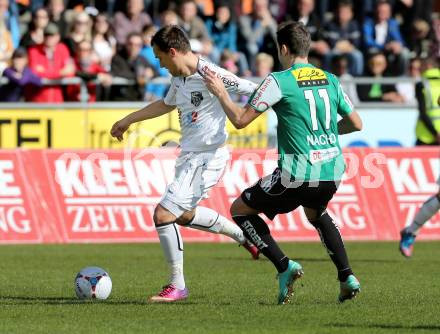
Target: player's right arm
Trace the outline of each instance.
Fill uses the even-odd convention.
[[[117,138],[120,141],[122,141],[124,132],[127,131],[130,125],[144,120],[155,118],[170,112],[175,109],[176,106],[172,105],[168,105],[162,100],[158,100],[141,109],[130,114],[115,123],[112,127],[110,132],[112,136]]]
[[[117,138],[120,141],[122,141],[124,132],[128,130],[129,126],[134,123],[149,119],[155,118],[170,112],[176,108],[176,96],[177,88],[175,82],[175,78],[172,78],[170,88],[167,94],[164,99],[156,101],[139,110],[132,113],[128,115],[114,124],[110,132],[112,136]]]

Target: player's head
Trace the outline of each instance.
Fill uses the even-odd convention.
[[[311,36],[307,29],[302,23],[298,22],[290,21],[280,25],[277,32],[278,51],[280,62],[284,68],[291,66],[291,60],[297,57],[307,58],[309,52],[311,40]]]
[[[151,41],[156,58],[159,59],[161,67],[166,67],[173,76],[180,76],[182,67],[184,66],[184,56],[191,52],[191,46],[188,37],[182,29],[174,25],[166,26],[160,29],[153,37]]]

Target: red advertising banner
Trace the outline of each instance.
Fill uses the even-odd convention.
[[[11,243],[68,243],[103,242],[154,242],[158,241],[152,217],[154,209],[174,175],[174,166],[178,151],[173,149],[150,149],[139,151],[100,151],[86,150],[70,151],[48,150],[0,150],[0,244]],[[357,149],[344,150],[347,167],[344,179],[328,208],[330,215],[334,218],[346,240],[398,240],[400,228],[411,222],[421,204],[439,190],[436,181],[440,173],[440,152],[437,148],[391,149]],[[229,217],[229,206],[245,188],[256,182],[260,177],[271,173],[276,165],[276,152],[263,150],[235,150],[221,182],[211,192],[209,198],[201,203]],[[315,230],[308,222],[301,208],[293,212],[278,216],[272,221],[266,220],[277,240],[287,241],[306,240],[320,240]],[[229,240],[223,236],[181,227],[183,238],[187,241],[219,242]],[[440,214],[436,214],[424,227],[420,234],[419,239],[440,239]]]
[[[34,209],[35,198],[31,188],[31,183],[26,173],[26,169],[21,158],[21,151],[16,150],[12,151],[0,151],[0,243],[37,243],[42,241],[41,230],[39,224],[39,220]]]

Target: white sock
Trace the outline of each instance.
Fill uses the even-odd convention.
[[[180,233],[179,227],[175,224],[167,224],[163,225],[156,226],[156,228],[160,241],[164,254],[166,259],[169,264],[170,272],[170,278],[169,283],[174,285],[178,289],[185,289],[185,284],[183,272],[183,242]]]
[[[229,220],[215,211],[209,208],[198,206],[195,211],[195,215],[193,219],[186,227],[190,227],[196,229],[218,234],[222,234],[227,236],[242,244],[246,241],[246,239],[240,227],[233,222]]]
[[[412,233],[417,234],[419,230],[428,220],[434,216],[434,214],[440,210],[440,202],[436,195],[434,195],[425,202],[424,202],[422,206],[417,213],[415,217],[413,222],[408,226],[407,231]]]

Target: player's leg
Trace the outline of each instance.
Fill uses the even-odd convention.
[[[259,215],[260,211],[272,220],[278,213],[290,211],[296,208],[295,203],[291,202],[292,207],[286,209],[282,203],[278,200],[279,196],[267,192],[261,187],[262,179],[257,184],[245,190],[238,199],[235,200],[231,207],[231,214],[233,219],[240,227],[243,231],[246,237],[254,243],[259,249],[273,264],[278,272],[279,286],[278,304],[286,304],[293,293],[293,284],[295,280],[301,277],[303,273],[301,265],[291,260],[287,257],[273,238],[267,225]],[[276,171],[269,177],[274,186],[264,187],[269,192],[277,187],[282,186],[279,178],[280,174]]]
[[[326,210],[319,210],[304,207],[304,211],[310,223],[315,227],[326,250],[338,270],[338,277],[339,281],[345,281],[349,275],[353,274],[353,273],[349,264],[348,258],[342,238],[339,229]]]
[[[222,176],[228,160],[229,160],[229,152],[225,146],[211,152],[194,153],[192,159],[187,163],[186,174],[178,188],[170,190],[173,192],[172,198],[174,202],[186,211],[179,218],[178,223],[183,226],[217,234],[222,234],[233,239],[243,246],[252,254],[253,258],[258,258],[258,250],[250,244],[246,240],[241,229],[234,223],[214,210],[203,206],[199,206],[200,201],[207,197],[210,190],[218,183]]]
[[[186,289],[183,271],[183,243],[178,226],[176,226],[176,215],[172,213],[161,205],[159,204],[155,210],[153,218],[159,238],[166,260],[169,265],[170,275],[169,281],[157,295],[151,297],[149,301],[156,302],[171,302],[187,298],[188,294],[188,290]]]
[[[304,190],[304,198],[308,206],[304,206],[304,211],[309,221],[317,230],[321,240],[335,266],[336,266],[340,283],[341,292],[339,296],[339,301],[342,302],[346,300],[355,297],[360,290],[360,284],[354,275],[350,266],[341,234],[337,226],[326,210],[327,205],[337,190],[337,185],[333,182],[321,182],[318,187],[309,187]]]
[[[214,210],[203,206],[197,206],[194,210],[188,211],[177,220],[177,223],[183,226],[212,233],[224,235],[231,238],[244,247],[249,251],[254,259],[258,259],[260,251],[247,240],[239,226]]]
[[[414,219],[412,223],[401,231],[401,238],[399,248],[402,254],[406,257],[410,257],[412,254],[414,243],[417,235],[422,226],[440,210],[440,192],[435,195],[431,197],[426,201],[423,204],[419,210],[416,214]]]

